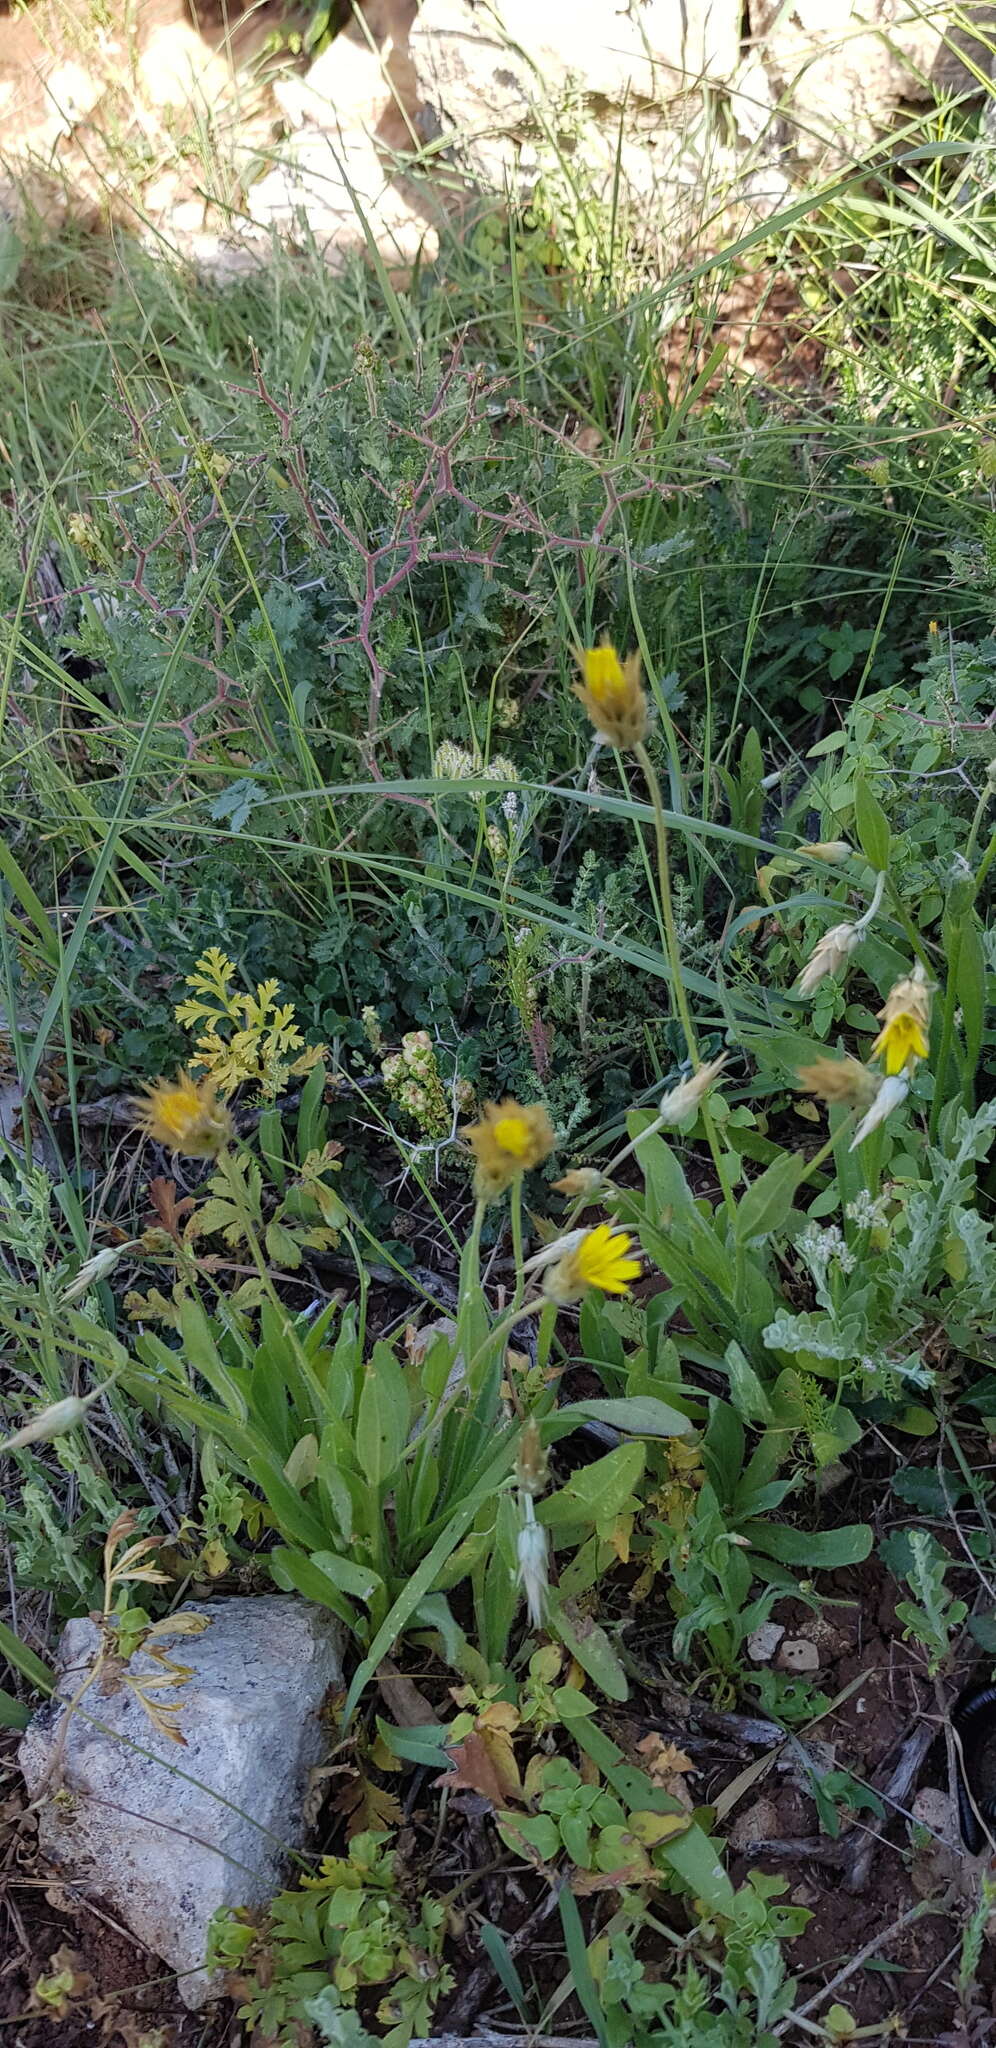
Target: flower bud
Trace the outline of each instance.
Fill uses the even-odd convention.
[[[578,1168],[570,1171],[551,1184],[555,1190],[562,1193],[569,1198],[576,1198],[585,1195],[592,1195],[600,1190],[604,1183],[604,1176],[600,1170],[593,1168]]]
[[[63,1302],[70,1303],[77,1301],[93,1286],[105,1278],[113,1271],[123,1252],[129,1246],[115,1246],[106,1248],[95,1254],[83,1264],[63,1291]]]
[[[523,1503],[524,1519],[517,1536],[517,1580],[526,1600],[530,1623],[534,1626],[542,1625],[545,1599],[548,1583],[547,1536],[544,1528],[536,1522],[532,1499],[526,1494]]]
[[[975,876],[969,864],[962,855],[957,854],[952,862],[949,873],[946,906],[948,916],[960,917],[971,908],[975,900],[977,889]]]
[[[50,1440],[76,1427],[85,1417],[88,1403],[80,1397],[68,1397],[44,1408],[29,1422],[0,1444],[0,1451],[11,1451],[33,1442]]]
[[[855,1107],[870,1103],[875,1094],[876,1076],[862,1064],[851,1056],[840,1058],[821,1058],[810,1065],[797,1070],[797,1078],[802,1088],[827,1103]]]
[[[873,1130],[881,1124],[890,1113],[904,1101],[909,1091],[909,1082],[904,1075],[892,1075],[883,1080],[872,1105],[857,1127],[849,1151],[855,1150]]]
[[[860,941],[862,934],[854,924],[842,923],[828,930],[816,945],[798,980],[798,993],[803,996],[810,996],[824,978],[839,971]]]
[[[547,1462],[538,1427],[534,1419],[530,1419],[524,1427],[520,1441],[517,1459],[516,1482],[521,1490],[532,1497],[536,1497],[544,1491],[547,1479]]]
[[[661,1122],[668,1124],[676,1124],[696,1113],[700,1103],[726,1062],[725,1052],[712,1061],[704,1064],[691,1076],[664,1095],[659,1105],[658,1115]]]
[[[797,850],[812,859],[828,864],[836,864],[848,858],[854,850],[846,839],[840,839],[827,842],[806,842]]]

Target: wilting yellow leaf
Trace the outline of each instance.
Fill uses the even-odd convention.
[[[641,1844],[649,1849],[686,1831],[690,1823],[690,1815],[686,1813],[676,1814],[661,1814],[640,1811],[630,1814],[628,1824],[629,1830]]]

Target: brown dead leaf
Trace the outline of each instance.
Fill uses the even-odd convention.
[[[399,1671],[390,1658],[383,1658],[377,1669],[377,1682],[383,1698],[392,1711],[399,1726],[412,1727],[435,1723],[438,1717],[435,1709],[412,1680]]]
[[[127,2048],[170,2048],[174,2038],[174,2029],[157,2026],[150,2029],[141,2014],[127,2013],[120,2017],[116,2028]]]
[[[148,2016],[121,2007],[120,1997],[116,1996],[106,2000],[98,1999],[91,2002],[91,2018],[101,2023],[101,2041],[110,2044],[120,2039],[127,2048],[171,2048],[176,2034],[171,2026],[150,2026]]]
[[[176,1201],[176,1182],[161,1177],[157,1177],[150,1181],[148,1190],[160,1227],[177,1243],[182,1242],[180,1225],[196,1206],[194,1198],[188,1195]]]
[[[510,1735],[517,1730],[521,1722],[521,1716],[518,1708],[510,1701],[498,1699],[491,1702],[482,1709],[478,1719],[478,1726],[483,1731]]]
[[[499,1731],[472,1729],[462,1742],[447,1750],[454,1768],[434,1781],[435,1785],[449,1789],[468,1789],[477,1793],[498,1809],[505,1807],[510,1799],[519,1799],[522,1795],[521,1783],[510,1739]]]
[[[399,1801],[390,1790],[379,1785],[361,1770],[347,1780],[332,1802],[333,1809],[345,1816],[347,1837],[351,1839],[357,1834],[370,1830],[394,1829],[400,1826],[403,1816]]]
[[[693,1760],[673,1742],[664,1738],[658,1732],[651,1732],[637,1743],[636,1750],[644,1758],[644,1765],[654,1782],[662,1782],[665,1776],[674,1773],[681,1774],[694,1771],[695,1767]]]
[[[695,1770],[695,1763],[684,1751],[656,1732],[651,1732],[636,1744],[636,1749],[652,1782],[664,1790],[690,1812],[693,1806],[693,1801],[685,1781],[685,1774]]]
[[[107,1654],[102,1663],[97,1685],[98,1692],[107,1698],[120,1690],[127,1667],[124,1659],[112,1654]]]

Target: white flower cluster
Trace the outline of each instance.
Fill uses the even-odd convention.
[[[475,778],[496,782],[517,782],[519,778],[516,766],[508,757],[496,755],[486,764],[476,755],[453,741],[446,740],[440,743],[434,755],[433,772],[437,779],[458,780]],[[503,799],[503,808],[507,801],[507,797]]]
[[[874,1197],[866,1190],[862,1190],[845,1208],[845,1216],[860,1228],[877,1229],[884,1227],[887,1223],[890,1196],[888,1191],[881,1193],[878,1197]]]
[[[451,1112],[436,1059],[435,1049],[427,1031],[405,1033],[400,1052],[388,1056],[381,1062],[381,1071],[390,1096],[429,1138],[443,1137],[451,1127]]]
[[[433,772],[436,779],[456,780],[469,778],[480,771],[480,766],[466,749],[451,741],[444,741],[436,749],[433,765]]]
[[[847,1274],[853,1270],[855,1263],[854,1255],[847,1246],[843,1233],[837,1225],[831,1225],[821,1229],[816,1223],[810,1223],[797,1240],[797,1248],[806,1261],[814,1275],[821,1278],[825,1275],[831,1263],[836,1262],[841,1272]]]

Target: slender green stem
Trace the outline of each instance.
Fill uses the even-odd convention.
[[[681,955],[673,904],[667,826],[661,790],[656,771],[645,746],[641,743],[633,749],[647,783],[654,814],[657,851],[659,884],[674,1007],[681,1023],[693,1071],[699,1071],[702,1061],[684,983]],[[727,1223],[732,1226],[736,1204],[715,1125],[707,1101],[703,1100],[701,1107],[702,1122],[724,1201]]]
[[[665,933],[673,1003],[684,1033],[688,1056],[695,1071],[702,1064],[696,1034],[684,985],[680,949],[674,912],[669,857],[668,833],[662,796],[656,771],[645,746],[641,743],[633,750],[643,772],[653,806],[661,903]]]
[[[988,875],[991,866],[996,855],[996,831],[994,831],[990,839],[979,866],[976,877],[976,892],[978,896]]]
[[[931,1143],[935,1139],[940,1115],[944,1105],[946,1080],[953,1045],[957,1002],[957,980],[961,949],[962,929],[960,919],[952,938],[946,969],[945,989],[940,1041],[934,1075],[934,1089],[929,1118],[928,1133]]]
[[[543,1304],[540,1316],[536,1350],[537,1364],[541,1371],[545,1369],[551,1352],[558,1305],[548,1298]]]
[[[931,969],[931,962],[920,933],[906,908],[896,883],[890,873],[887,883],[891,909],[906,934],[915,957],[919,960],[925,971],[929,973]]]
[[[973,914],[971,901],[951,922],[950,937],[947,954],[941,1033],[934,1078],[934,1091],[929,1120],[929,1136],[931,1141],[935,1140],[940,1115],[945,1103],[948,1072],[954,1041],[956,1012],[958,1005],[958,980],[962,946],[966,922]],[[987,785],[978,801],[965,848],[965,860],[970,864],[984,812],[992,799],[992,792]],[[992,836],[974,882],[974,897],[976,900],[996,846],[996,835]],[[973,1076],[962,1077],[970,1104]]]
[[[467,1383],[473,1385],[473,1378],[476,1368],[493,1347],[503,1346],[507,1337],[518,1323],[535,1315],[541,1304],[539,1300],[532,1300],[508,1312],[494,1327],[468,1363],[466,1377]]]
[[[368,1273],[363,1261],[359,1246],[351,1231],[342,1225],[342,1234],[349,1246],[356,1268],[359,1298],[358,1309],[357,1340],[361,1354],[365,1351],[366,1337],[366,1323],[369,1286]]]
[[[466,1362],[469,1347],[468,1340],[473,1312],[480,1294],[480,1242],[485,1210],[485,1202],[478,1197],[475,1205],[470,1234],[464,1249],[461,1264],[461,1289],[457,1312],[457,1328],[453,1356],[462,1356]]]
[[[600,1173],[602,1184],[609,1186],[618,1168],[637,1151],[640,1144],[657,1134],[668,1126],[669,1118],[659,1114],[635,1139],[630,1139],[612,1158]],[[570,1209],[565,1216],[561,1234],[565,1235],[574,1228],[578,1217],[592,1198],[586,1193],[576,1197]]]
[[[987,781],[978,800],[965,846],[964,857],[967,863],[971,864],[983,818],[986,811],[992,802],[994,793]]]

